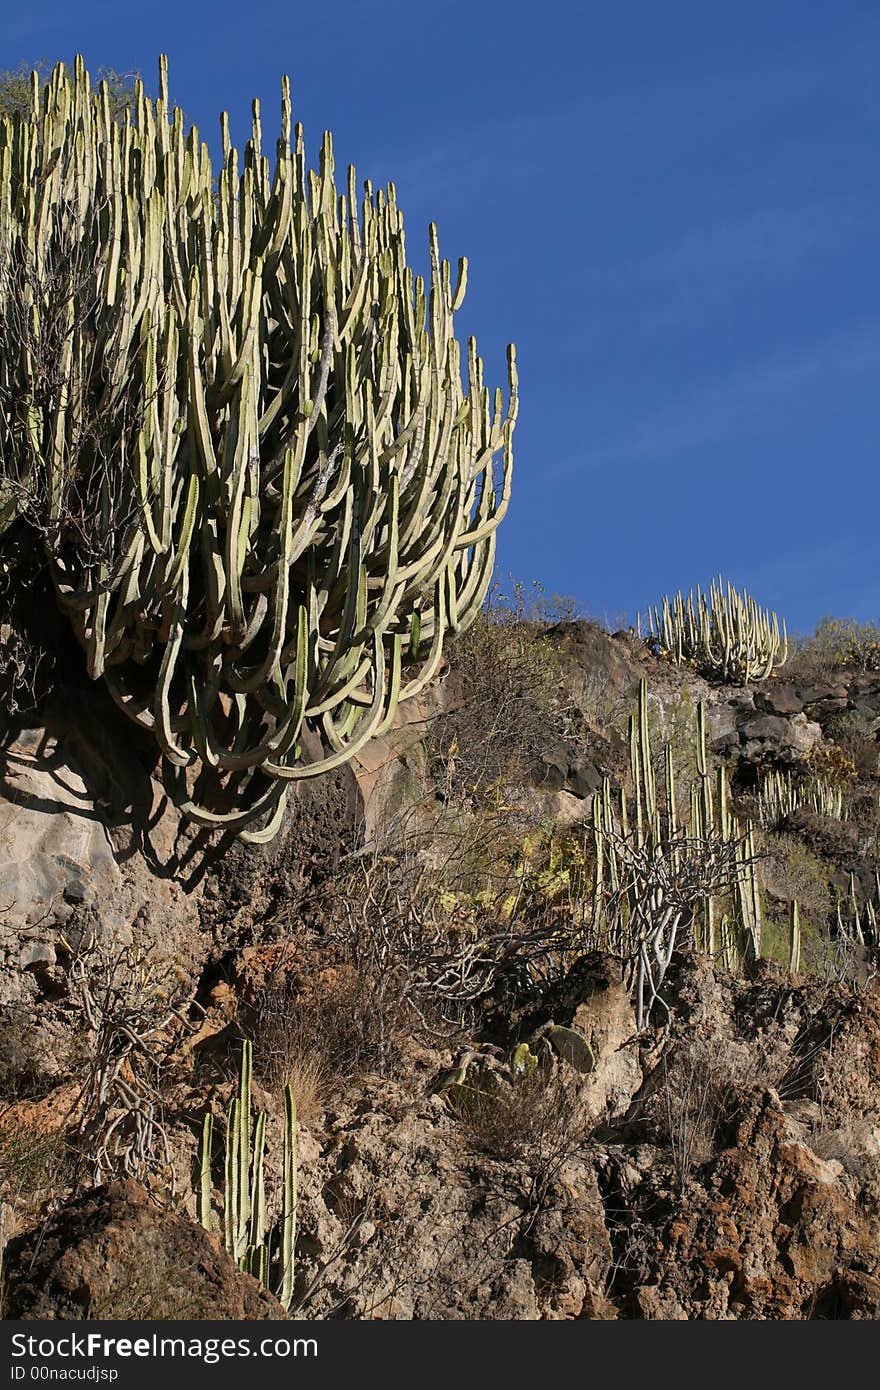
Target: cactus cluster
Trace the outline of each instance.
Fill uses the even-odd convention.
[[[155,102],[136,84],[134,119],[113,120],[105,82],[93,90],[81,59],[72,74],[59,65],[44,88],[34,74],[30,115],[0,120],[0,353],[0,531],[30,506],[45,542],[58,602],[70,618],[94,678],[102,677],[118,705],[159,742],[169,794],[193,822],[267,840],[277,831],[290,783],[334,768],[353,756],[438,669],[445,634],[465,628],[479,611],[491,579],[496,528],[508,506],[518,391],[514,350],[508,350],[509,397],[488,388],[473,338],[463,355],[452,322],[466,290],[467,263],[453,276],[431,225],[429,282],[407,266],[403,222],[393,185],[358,196],[353,169],[344,192],[337,191],[331,137],[325,134],[317,173],[307,169],[302,128],[292,127],[289,84],[282,83],[281,133],[272,165],[263,151],[259,105],[241,161],[222,116],[223,161],[216,179],[206,145],[169,102],[164,58]],[[325,756],[305,763],[299,741],[304,725],[320,734]]]
[[[857,888],[855,875],[851,873],[846,895],[839,895],[836,906],[837,934],[839,939],[856,943],[860,947],[868,947],[876,951],[880,944],[880,871],[875,870],[871,893],[866,895]]]
[[[788,658],[788,643],[785,623],[780,624],[776,614],[762,608],[745,592],[739,593],[731,583],[724,584],[720,577],[711,583],[708,598],[699,587],[685,596],[679,591],[674,598],[664,597],[660,606],[650,608],[648,618],[650,635],[660,651],[678,664],[691,663],[710,678],[741,684],[767,677]]]
[[[805,807],[825,817],[841,820],[847,819],[847,809],[844,802],[843,789],[818,776],[803,780],[793,779],[792,774],[775,771],[768,774],[762,782],[758,792],[758,819],[761,825],[767,828],[773,827],[800,807]]]
[[[657,765],[650,735],[647,684],[641,680],[638,709],[631,715],[629,726],[631,795],[623,788],[615,799],[608,778],[592,801],[592,826],[596,868],[589,917],[591,942],[631,961],[634,971],[638,1028],[646,1026],[655,1004],[663,1005],[660,989],[676,948],[686,942],[719,959],[732,970],[743,957],[754,959],[761,955],[762,909],[754,832],[750,822],[743,827],[731,813],[728,774],[721,764],[713,774],[707,762],[705,706],[700,702],[696,712],[695,746],[697,774],[690,785],[685,805],[678,788],[672,746],[667,742]]]
[[[277,1295],[284,1308],[290,1308],[294,1289],[294,1254],[298,1197],[295,1100],[290,1085],[285,1087],[285,1118],[282,1184],[282,1207],[274,1250],[268,1226],[264,1169],[266,1116],[261,1111],[253,1126],[251,1102],[252,1043],[244,1041],[237,1089],[227,1116],[225,1148],[223,1222],[225,1247],[238,1265],[269,1288],[273,1267],[277,1273]],[[213,1117],[209,1111],[204,1118],[200,1148],[198,1210],[200,1223],[210,1232],[212,1225],[212,1177],[211,1172]]]

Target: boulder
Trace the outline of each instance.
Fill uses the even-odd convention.
[[[17,1319],[256,1320],[285,1318],[284,1310],[274,1297],[250,1275],[241,1272],[217,1239],[185,1217],[159,1209],[142,1186],[130,1179],[90,1191],[63,1205],[45,1224],[10,1241],[5,1252],[6,1316]]]
[[[760,688],[755,690],[755,705],[759,710],[774,715],[788,717],[802,712],[805,703],[794,686],[771,686],[767,688]]]

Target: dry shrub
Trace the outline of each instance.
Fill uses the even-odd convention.
[[[789,902],[797,900],[800,909],[802,925],[807,922],[819,933],[827,927],[832,907],[831,889],[828,866],[811,850],[802,837],[787,831],[767,831],[762,838],[762,859],[761,870],[762,884],[772,898],[784,902],[786,921]]]
[[[249,1008],[240,1017],[241,1030],[253,1040],[255,1073],[263,1084],[276,1091],[288,1082],[293,1083],[303,1123],[309,1110],[317,1118],[332,1087],[371,1072],[386,1070],[396,1055],[402,1020],[393,1006],[396,1000],[374,993],[373,982],[346,965],[328,968],[311,977],[307,988],[289,973],[279,971],[260,988]]]
[[[330,1094],[330,1075],[324,1058],[311,1047],[294,1053],[291,1057],[281,1084],[291,1088],[296,1107],[298,1121],[307,1126],[315,1123],[324,1112]]]
[[[816,1075],[815,1091],[820,1110],[820,1119],[810,1143],[820,1157],[837,1160],[852,1177],[860,1178],[867,1159],[877,1156],[880,1148],[880,1105],[877,1070],[870,1057],[869,1043],[863,1033],[853,1031],[834,1037],[822,1056]]]
[[[722,1034],[679,1041],[661,1063],[662,1071],[658,1125],[661,1137],[671,1146],[674,1169],[681,1187],[685,1186],[693,1169],[710,1160],[727,1139],[752,1099],[768,1087],[781,1084],[790,1061],[790,1044],[779,1029],[772,1029],[751,1039],[736,1039]]]
[[[116,1172],[143,1180],[156,1163],[169,1166],[170,1148],[164,1121],[163,1074],[178,1039],[193,1027],[184,1012],[190,1001],[190,981],[181,963],[174,965],[157,954],[154,945],[106,943],[94,934],[71,957],[68,975],[71,1001],[80,1014],[83,1033],[88,1040],[80,1090],[78,1138],[97,1185]]]
[[[494,789],[523,786],[549,741],[566,737],[573,729],[574,705],[567,691],[560,654],[540,624],[525,618],[521,604],[509,607],[494,605],[482,613],[470,628],[452,643],[447,651],[461,691],[459,704],[442,715],[432,727],[427,755],[434,779],[447,784],[449,794],[464,800],[480,799]]]
[[[41,1093],[39,1082],[39,1053],[40,1039],[34,1036],[29,1009],[22,1005],[14,1004],[0,1008],[0,1099],[7,1101],[35,1097]]]
[[[534,1180],[545,1186],[564,1161],[583,1151],[590,1133],[588,1116],[578,1097],[576,1084],[559,1070],[547,1074],[540,1068],[532,1073],[516,1077],[512,1084],[491,1075],[468,1082],[448,1104],[459,1119],[468,1144],[472,1149],[508,1163],[523,1162]]]
[[[238,1024],[253,1041],[257,1076],[269,1087],[280,1088],[295,1070],[321,1072],[322,1087],[371,1072],[389,1073],[414,1037],[448,1045],[473,1037],[487,1011],[506,1010],[564,966],[564,947],[570,944],[570,918],[535,889],[518,856],[506,852],[494,836],[510,828],[507,811],[462,814],[440,803],[426,819],[404,822],[342,863],[323,889],[320,906],[320,959],[305,967],[291,945],[241,1011]]]
[[[246,1031],[254,1045],[254,1058],[257,1076],[264,1086],[280,1095],[288,1084],[292,1087],[299,1121],[306,1125],[314,1123],[324,1111],[332,1083],[334,1069],[332,1062],[335,1057],[339,1071],[339,1045],[328,1049],[326,1033],[322,1039],[315,1031],[320,1025],[314,1005],[303,1008],[283,984],[270,984],[262,987],[257,997],[255,1010],[250,1011]],[[342,1047],[342,1071],[348,1061],[347,1048]]]
[[[22,1203],[30,1203],[76,1185],[82,1164],[63,1132],[42,1132],[31,1125],[10,1124],[8,1116],[0,1115],[0,1199],[16,1206]]]
[[[823,731],[844,754],[850,758],[858,771],[860,766],[870,762],[867,755],[873,749],[875,766],[878,749],[876,737],[880,723],[874,709],[868,707],[841,710],[825,717],[823,721]]]
[[[534,912],[511,826],[518,823],[504,806],[474,815],[441,804],[427,821],[413,823],[354,857],[328,889],[325,940],[336,949],[337,959],[351,970],[366,997],[355,1005],[368,1008],[380,1069],[385,1069],[400,1037],[416,1034],[446,1041],[472,1035],[487,1006],[509,1008],[554,970],[562,926],[555,916]]]
[[[817,626],[813,634],[799,640],[789,663],[790,673],[801,677],[828,674],[845,669],[880,670],[880,623],[874,622],[860,623],[854,619],[825,617]]]

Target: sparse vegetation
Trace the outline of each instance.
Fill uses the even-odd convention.
[[[3,782],[5,859],[15,885],[0,911],[0,1304],[5,1249],[14,1261],[15,1316],[161,1319],[203,1316],[216,1287],[239,1293],[239,1307],[320,1317],[697,1317],[810,1316],[827,1307],[879,1317],[880,1085],[880,624],[828,618],[789,655],[785,623],[728,583],[664,599],[642,630],[610,633],[571,600],[516,583],[507,600],[492,588],[495,536],[510,496],[519,382],[511,347],[506,393],[491,394],[472,338],[465,352],[452,331],[468,273],[453,277],[431,226],[427,278],[410,273],[395,189],[337,192],[330,135],[311,174],[285,79],[274,176],[262,154],[259,110],[239,172],[225,117],[221,173],[169,103],[165,60],[155,101],[137,78],[108,73],[97,91],[78,59],[72,72],[0,73],[0,741],[14,749]],[[88,678],[106,686],[93,728],[81,694]]]
[[[696,1168],[712,1159],[722,1145],[730,1142],[735,1127],[754,1098],[770,1086],[780,1085],[791,1062],[790,1044],[778,1026],[757,1039],[738,1039],[727,1036],[700,1037],[678,1042],[662,1063],[662,1102],[659,1108],[660,1136],[670,1145],[675,1172],[680,1186],[685,1187]]]
[[[10,1122],[9,1106],[0,1108],[0,1202],[7,1202],[13,1210],[23,1205],[33,1210],[35,1205],[52,1194],[69,1191],[82,1176],[82,1163],[70,1136],[62,1129],[46,1129],[19,1119]]]
[[[846,669],[880,671],[880,625],[877,621],[861,623],[853,619],[825,617],[817,626],[813,634],[798,640],[795,646],[792,669],[795,674],[815,674],[834,673]]]
[[[527,782],[549,740],[572,737],[575,731],[573,702],[566,688],[563,665],[557,647],[547,636],[541,624],[525,615],[528,610],[518,588],[510,604],[497,598],[450,647],[449,654],[460,696],[432,727],[428,750],[429,768],[445,795],[479,802]]]

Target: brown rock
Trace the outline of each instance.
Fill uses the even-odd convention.
[[[584,1099],[594,1114],[612,1116],[624,1114],[643,1079],[636,1039],[637,1031],[635,1014],[619,960],[596,955],[578,963],[568,983],[578,1000],[572,1019],[572,1026],[587,1038],[597,1062],[595,1070],[585,1079]]]
[[[804,707],[804,701],[794,686],[771,686],[755,690],[755,702],[757,707],[767,713],[786,717],[800,713]]]
[[[140,1185],[131,1180],[96,1189],[64,1205],[45,1226],[10,1241],[6,1251],[6,1317],[25,1319],[272,1319],[286,1316],[279,1302],[252,1277],[241,1272],[216,1239],[186,1218],[160,1210]]]

